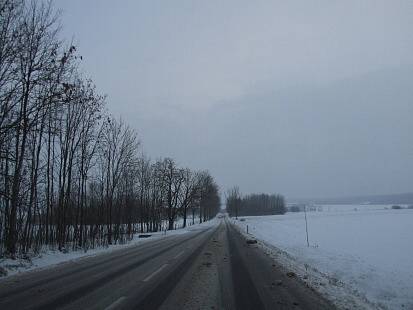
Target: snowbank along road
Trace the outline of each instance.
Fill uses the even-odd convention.
[[[45,270],[29,272],[7,278],[0,282],[0,309],[7,309],[238,309],[335,309],[331,304],[294,277],[289,277],[285,271],[253,244],[250,244],[223,218],[213,227],[202,227],[187,234],[177,235],[121,250],[59,265]]]

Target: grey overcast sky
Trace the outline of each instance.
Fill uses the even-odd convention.
[[[242,192],[280,192],[289,197],[326,197],[369,194],[383,194],[413,191],[413,1],[386,0],[262,1],[197,0],[161,1],[55,0],[56,7],[62,9],[63,37],[74,40],[83,58],[84,71],[108,97],[109,112],[121,117],[139,132],[144,152],[153,158],[170,156],[182,165],[197,169],[209,169],[223,190],[233,185],[239,185]]]

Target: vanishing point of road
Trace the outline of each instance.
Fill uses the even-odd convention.
[[[140,309],[144,310],[157,309],[173,310],[198,309],[234,309],[238,310],[281,309],[333,309],[335,307],[295,277],[287,277],[286,271],[256,245],[247,243],[243,236],[225,219],[221,219],[215,226],[195,228],[188,233],[169,236],[111,252],[58,265],[50,268],[9,277],[0,281],[0,309],[77,309],[100,309],[104,310],[125,309]]]

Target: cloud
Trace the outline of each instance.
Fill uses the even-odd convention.
[[[63,8],[64,36],[71,38],[73,33],[84,58],[83,66],[101,90],[109,95],[109,108],[112,113],[120,115],[141,133],[144,147],[150,156],[172,156],[185,166],[211,170],[223,187],[239,184],[244,192],[279,191],[291,196],[321,196],[400,192],[408,190],[413,176],[412,144],[410,140],[412,107],[411,83],[413,51],[413,6],[409,0],[388,1],[384,0],[348,1],[248,1],[230,0],[162,2],[128,0],[116,5],[111,1],[56,0],[56,6]]]

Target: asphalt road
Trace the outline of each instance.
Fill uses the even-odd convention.
[[[199,228],[185,234],[168,237],[110,253],[82,259],[67,263],[51,268],[10,277],[0,281],[0,309],[156,309],[252,309],[334,309],[334,307],[296,278],[286,277],[286,271],[267,256],[255,245],[248,245],[246,241],[226,220],[222,220],[217,226],[206,228]]]

